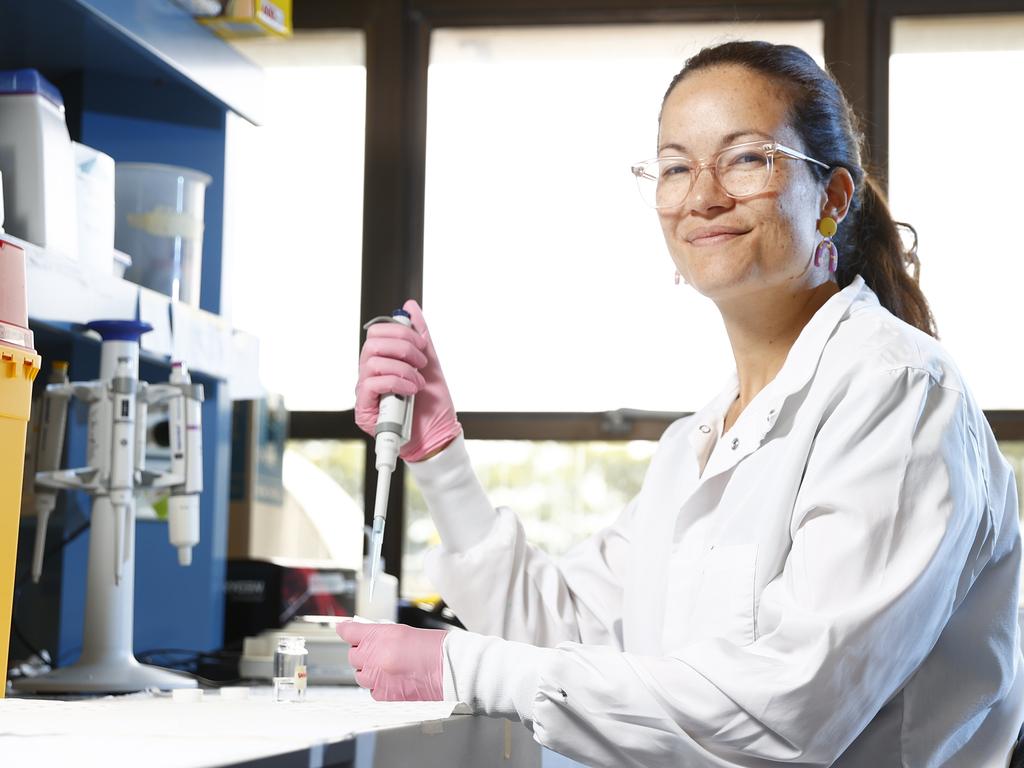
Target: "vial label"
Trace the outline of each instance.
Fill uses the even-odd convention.
[[[308,677],[305,665],[298,665],[293,676],[283,677],[275,677],[273,680],[275,701],[282,702],[299,702],[304,701],[308,682]]]
[[[284,702],[301,701],[302,697],[297,685],[295,677],[284,677],[282,678],[274,678],[274,697],[276,702]]]
[[[307,683],[307,669],[304,663],[307,653],[303,638],[286,636],[279,640],[274,659],[274,693],[276,701],[304,701]]]

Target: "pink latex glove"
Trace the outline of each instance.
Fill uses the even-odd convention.
[[[389,394],[415,395],[411,438],[400,450],[399,454],[405,461],[419,461],[446,445],[460,433],[461,427],[420,307],[414,300],[407,300],[403,308],[411,315],[412,328],[396,323],[376,323],[367,330],[367,339],[361,351],[356,392],[355,421],[362,430],[373,437],[379,408],[380,396]]]
[[[442,647],[447,631],[419,629],[400,624],[379,624],[350,621],[339,622],[336,626],[336,633],[350,645],[349,660],[356,672],[355,679],[360,686],[369,689],[375,701],[443,701],[443,672]]]

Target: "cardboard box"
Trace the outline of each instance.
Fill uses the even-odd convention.
[[[201,17],[196,20],[208,27],[217,35],[226,39],[232,39],[269,36],[291,37],[293,27],[292,0],[231,0],[226,4],[224,14],[213,17]]]
[[[283,460],[288,430],[287,411],[280,396],[269,396],[263,399],[251,401],[234,401],[233,411],[229,513],[228,556],[234,558],[278,556],[287,553],[262,551],[261,543],[274,538],[279,530],[287,526],[289,521],[282,519],[285,502],[283,482]],[[260,531],[269,526],[270,532]]]

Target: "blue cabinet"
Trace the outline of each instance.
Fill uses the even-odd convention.
[[[117,161],[168,163],[199,169],[215,179],[207,191],[200,314],[211,320],[225,306],[222,260],[226,124],[229,110],[255,122],[258,118],[262,71],[168,0],[0,0],[0,69],[36,67],[63,91],[72,138],[108,153]],[[139,522],[137,533],[135,618],[135,649],[178,648],[202,651],[220,648],[223,638],[223,594],[227,535],[231,409],[226,360],[209,360],[209,365],[190,361],[195,380],[205,384],[204,427],[204,490],[201,501],[201,542],[188,569],[178,566],[175,551],[168,543],[165,523]],[[35,645],[55,649],[62,664],[75,660],[81,642],[88,532],[74,540],[46,564],[47,576],[39,587],[22,586],[17,599],[16,622]],[[74,381],[98,375],[99,343],[81,333],[53,312],[54,291],[67,290],[68,281],[30,268],[30,300],[30,318],[43,359],[69,358]],[[64,514],[56,514],[48,539],[52,545],[87,520],[88,499],[72,494],[64,496]],[[80,467],[85,461],[84,409],[72,413],[65,464]],[[170,369],[167,356],[144,352],[140,374],[148,381],[166,381]],[[23,520],[18,573],[27,571],[35,520]],[[46,296],[47,311],[35,312],[32,295]],[[105,316],[101,292],[96,287],[96,319]]]

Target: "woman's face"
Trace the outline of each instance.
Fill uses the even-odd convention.
[[[823,186],[814,179],[808,163],[776,154],[772,177],[765,191],[743,199],[730,198],[715,181],[709,168],[700,174],[685,201],[676,209],[659,210],[660,223],[672,258],[678,270],[695,289],[714,300],[729,299],[770,288],[789,287],[792,291],[816,286],[829,278],[826,264],[816,269],[812,264],[813,251],[820,238],[816,233],[817,223],[828,202]],[[787,122],[789,103],[786,93],[772,80],[743,66],[729,65],[698,71],[679,81],[664,103],[659,132],[659,156],[680,155],[705,161],[723,147],[767,138],[803,152],[804,146]],[[712,234],[716,228],[725,228],[735,233],[701,238],[702,230]]]

